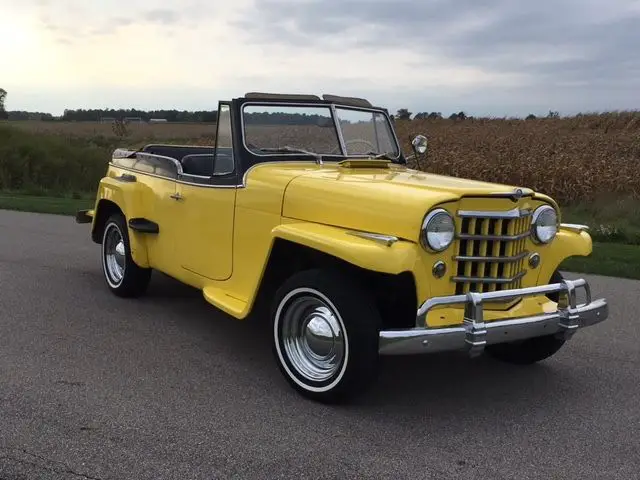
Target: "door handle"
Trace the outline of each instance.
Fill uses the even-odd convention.
[[[170,195],[170,198],[177,200],[182,200],[184,197],[178,192],[175,193]]]

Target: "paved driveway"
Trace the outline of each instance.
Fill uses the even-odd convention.
[[[555,357],[532,368],[516,368],[484,358],[472,361],[459,354],[387,359],[378,386],[356,404],[344,407],[323,406],[300,398],[285,384],[271,357],[265,321],[239,322],[217,312],[204,301],[198,292],[156,274],[146,298],[134,301],[117,299],[104,287],[99,264],[99,247],[88,240],[88,226],[76,225],[72,218],[0,211],[0,479],[96,478],[101,479],[324,479],[365,478],[388,479],[458,478],[465,479],[637,479],[640,471],[640,282],[589,276],[595,295],[604,295],[612,302],[609,321],[580,333]]]

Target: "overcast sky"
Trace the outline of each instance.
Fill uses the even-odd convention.
[[[153,0],[0,0],[0,86],[9,92],[6,105],[9,110],[35,110],[61,114],[64,108],[135,107],[139,108],[216,109],[218,100],[240,96],[249,91],[288,92],[363,96],[393,112],[404,106],[412,111],[440,111],[446,114],[462,110],[471,114],[496,116],[536,114],[558,109],[562,113],[640,108],[640,0]]]

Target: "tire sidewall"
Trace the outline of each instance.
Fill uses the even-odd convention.
[[[104,227],[101,250],[101,255],[103,274],[106,282],[110,289],[115,290],[120,290],[125,283],[129,270],[129,257],[130,259],[128,240],[125,229],[123,229],[123,223],[120,218],[116,216],[112,216],[107,221]],[[123,275],[121,279],[118,283],[115,284],[109,273],[106,263],[106,256],[105,245],[108,232],[113,229],[117,230],[123,241],[125,252],[125,262]]]
[[[280,300],[275,311],[273,321],[273,340],[277,356],[281,367],[286,373],[291,380],[301,388],[311,393],[322,394],[330,391],[336,387],[344,378],[349,366],[350,354],[350,339],[348,329],[337,306],[323,293],[317,289],[312,287],[297,287],[288,291]],[[282,325],[280,320],[284,309],[290,301],[300,294],[315,296],[329,306],[336,318],[342,331],[343,335],[345,350],[339,369],[330,379],[323,381],[313,381],[306,378],[296,371],[289,359],[283,350],[282,339],[280,333]]]
[[[271,311],[272,349],[279,369],[290,385],[304,396],[325,403],[340,403],[363,393],[373,384],[378,374],[379,360],[379,331],[381,327],[381,318],[372,294],[353,276],[339,270],[322,268],[297,272],[281,285],[274,298]],[[283,348],[280,333],[284,306],[299,294],[314,296],[323,302],[331,309],[343,333],[345,350],[340,367],[329,379],[322,381],[312,381],[299,373],[292,366],[286,352]]]

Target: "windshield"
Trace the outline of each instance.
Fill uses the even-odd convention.
[[[247,148],[257,155],[286,155],[315,154],[340,157],[351,156],[367,156],[385,155],[396,160],[400,152],[387,116],[381,112],[358,108],[335,107],[336,120],[347,151],[343,152],[330,106],[320,105],[258,105],[250,104],[243,107],[244,139]]]

